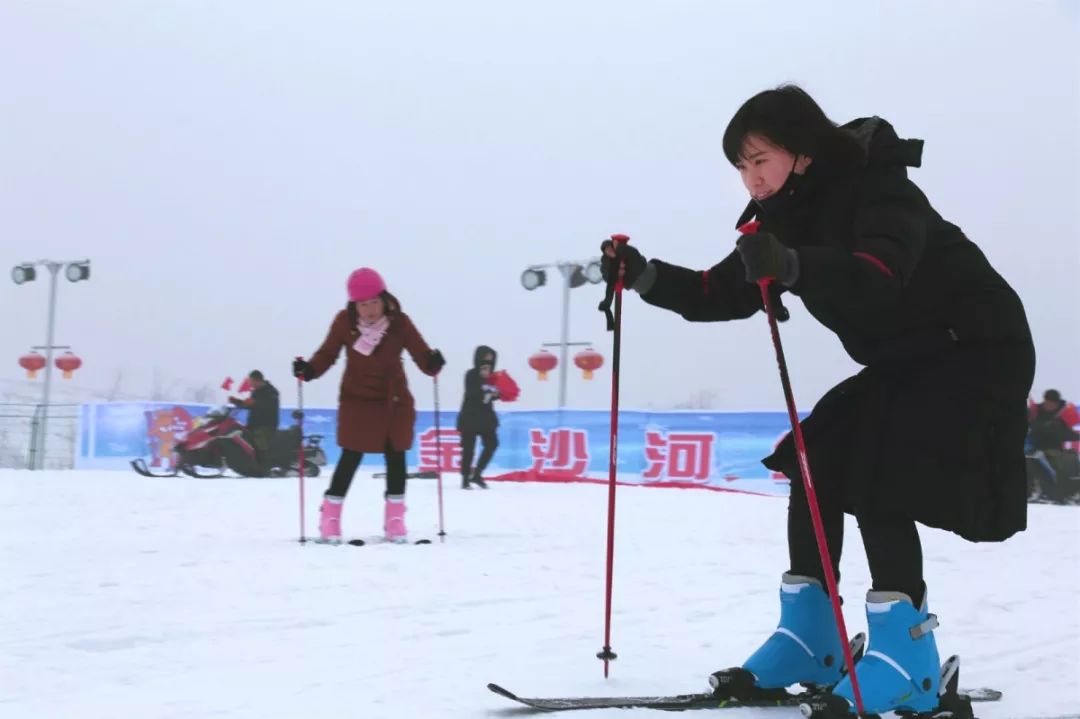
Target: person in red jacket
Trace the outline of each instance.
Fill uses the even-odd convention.
[[[344,349],[346,362],[339,395],[337,440],[342,452],[321,506],[320,537],[325,542],[341,542],[341,508],[351,483],[365,453],[380,452],[386,457],[386,479],[384,533],[387,541],[406,542],[405,505],[406,470],[405,453],[413,444],[416,412],[401,360],[403,352],[407,352],[420,370],[430,376],[436,376],[446,363],[440,351],[430,348],[394,296],[388,292],[381,276],[371,268],[360,268],[351,274],[347,282],[348,304],[335,316],[325,340],[309,360],[297,359],[293,365],[293,374],[309,382],[323,375],[336,361]]]
[[[1030,408],[1029,417],[1030,432],[1028,437],[1033,453],[1031,457],[1040,469],[1035,478],[1048,499],[1056,503],[1070,502],[1080,480],[1080,459],[1075,451],[1066,448],[1066,443],[1080,440],[1080,434],[1072,428],[1080,423],[1080,414],[1072,403],[1066,402],[1058,390],[1050,389],[1044,393],[1043,402]]]

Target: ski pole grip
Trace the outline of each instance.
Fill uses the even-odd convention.
[[[611,240],[615,246],[629,243],[630,237],[625,234],[617,233],[611,235]],[[615,286],[616,293],[620,293],[624,288],[624,283],[621,275],[617,275],[617,280]],[[622,261],[620,260],[619,266],[622,267]]]
[[[738,227],[738,231],[744,235],[757,233],[762,223],[758,220],[752,220]],[[762,290],[766,291],[773,278],[762,278],[756,282]],[[767,295],[763,294],[763,301],[768,306],[768,300]]]
[[[604,299],[597,308],[605,314],[606,319],[607,331],[613,331],[615,327],[615,322],[612,314],[611,307],[616,295],[620,296],[624,288],[623,279],[618,273],[618,269],[623,264],[620,259],[614,270],[614,276],[609,276]],[[613,247],[629,242],[629,235],[617,233],[610,236]]]
[[[769,303],[770,298],[774,307],[775,315],[778,321],[785,322],[790,318],[790,314],[777,293],[775,296],[769,294],[769,288],[774,278],[763,278],[757,282],[762,291],[763,304],[768,311]],[[737,228],[742,235],[757,233],[760,229],[761,223],[759,220],[752,220]]]

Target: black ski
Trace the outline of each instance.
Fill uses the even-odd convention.
[[[305,541],[315,544],[333,546],[354,546],[356,547],[365,546],[373,542],[364,539],[356,538],[345,541],[327,541],[317,538],[312,538]],[[411,542],[414,545],[425,545],[432,544],[431,539],[419,539]],[[394,543],[381,539],[373,543],[382,544],[394,544]]]
[[[573,697],[551,698],[521,697],[494,683],[488,685],[489,690],[506,698],[538,710],[553,711],[612,708],[647,708],[672,711],[704,709],[786,707],[797,708],[808,702],[813,695],[808,692],[792,693],[783,698],[741,700],[719,696],[712,693],[698,693],[663,696],[615,697]],[[970,689],[963,692],[973,702],[998,701],[1001,697],[1001,692],[990,689]]]
[[[728,698],[719,697],[712,693],[698,693],[663,696],[611,697],[574,697],[552,698],[521,697],[494,683],[489,683],[487,689],[506,698],[535,709],[545,711],[555,711],[612,708],[648,708],[662,710],[677,710],[788,706],[795,708],[808,699],[804,694],[791,694],[790,698],[754,701],[741,701]]]
[[[736,668],[714,673],[710,679],[714,692],[659,696],[617,697],[521,697],[495,684],[488,684],[488,689],[499,695],[538,710],[553,711],[611,708],[647,708],[672,711],[703,709],[787,707],[799,708],[807,719],[846,719],[855,715],[846,712],[846,701],[832,694],[807,689],[794,693],[781,689],[761,689],[753,686],[754,677],[744,669]],[[996,702],[1003,696],[1000,691],[985,688],[958,689],[959,658],[953,655],[941,666],[940,709],[923,714],[907,714],[913,719],[935,719],[939,716],[954,719],[973,719],[970,702]],[[864,639],[861,634],[852,639],[854,656],[861,657]]]

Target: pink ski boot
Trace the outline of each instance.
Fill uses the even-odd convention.
[[[328,543],[340,543],[342,540],[340,519],[344,497],[325,496],[320,509],[320,520],[319,525],[320,541]]]
[[[386,540],[395,543],[403,543],[407,541],[407,534],[405,522],[405,516],[406,508],[404,495],[387,495],[385,504],[384,527]]]

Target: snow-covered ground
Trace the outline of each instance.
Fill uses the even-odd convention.
[[[438,543],[435,482],[414,479],[409,488],[411,534],[436,539],[434,546],[299,546],[297,480],[151,480],[124,473],[0,471],[0,717],[7,719],[230,719],[515,717],[522,712],[484,688],[492,680],[522,694],[644,694],[702,690],[709,671],[740,663],[776,624],[778,579],[786,564],[783,499],[691,490],[619,488],[612,648],[620,655],[607,681],[595,654],[602,644],[606,502],[605,486],[495,483],[490,491],[463,492],[448,480],[445,494],[446,542]],[[1080,712],[1080,508],[1039,505],[1030,507],[1029,530],[1002,545],[974,545],[932,529],[923,532],[931,606],[941,619],[938,639],[942,654],[962,654],[962,685],[1001,688],[1004,701],[978,706],[981,719],[1059,715]],[[381,480],[359,477],[344,511],[346,534],[370,538],[381,527]],[[843,568],[849,631],[865,630],[861,596],[869,582],[858,534],[850,524]],[[308,532],[313,530],[324,477],[307,482]],[[588,711],[581,719],[659,715],[648,710]],[[733,710],[729,718],[777,716],[777,710]]]

